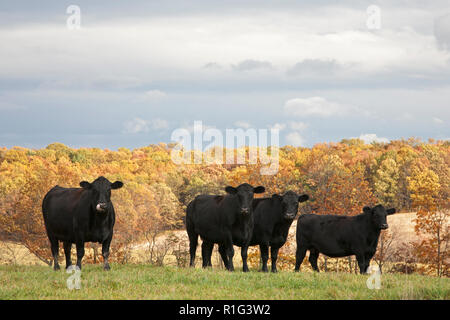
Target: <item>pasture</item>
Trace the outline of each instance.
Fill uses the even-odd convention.
[[[222,270],[205,270],[198,268],[157,267],[144,264],[112,265],[111,272],[104,272],[100,264],[84,266],[81,275],[81,290],[69,290],[66,285],[67,278],[71,276],[63,271],[54,272],[49,266],[0,266],[0,299],[110,299],[188,300],[193,299],[267,300],[354,299],[382,300],[387,299],[450,299],[450,279],[416,275],[386,274],[381,276],[381,290],[369,290],[365,284],[369,276],[344,273],[324,273],[281,271],[277,274],[268,274],[252,270],[248,273],[237,271],[233,273]]]

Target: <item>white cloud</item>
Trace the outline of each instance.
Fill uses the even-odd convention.
[[[124,128],[123,133],[131,134],[146,133],[150,132],[151,130],[155,131],[158,130],[167,129],[169,125],[167,121],[163,119],[157,118],[149,120],[145,120],[137,117],[124,123]]]
[[[395,10],[383,10],[383,17],[390,15],[389,22],[409,27],[389,29],[387,23],[383,23],[383,29],[375,33],[361,28],[366,13],[361,8],[326,5],[311,10],[292,10],[285,6],[262,11],[255,15],[253,10],[230,14],[211,12],[200,14],[155,15],[150,19],[124,17],[108,20],[96,19],[75,32],[69,32],[58,24],[24,24],[0,29],[0,43],[9,43],[0,50],[0,76],[33,77],[39,79],[43,76],[69,80],[86,79],[86,75],[102,74],[105,78],[100,83],[127,88],[154,81],[181,79],[190,80],[194,71],[196,76],[221,77],[233,70],[261,70],[270,69],[280,77],[286,76],[286,71],[296,74],[311,74],[318,70],[327,73],[341,66],[358,65],[350,73],[353,78],[360,78],[362,72],[366,75],[375,75],[392,70],[409,71],[438,71],[448,64],[449,53],[436,47],[436,37],[448,40],[448,23],[444,24],[437,20],[437,35],[420,33],[411,24],[430,24],[430,14],[425,10],[414,16],[404,5]],[[403,18],[411,16],[410,21],[395,21],[398,13]],[[207,70],[230,65],[232,70],[224,68],[214,72]],[[115,79],[119,73],[125,79]]]
[[[305,141],[303,137],[297,132],[290,132],[290,133],[286,135],[286,140],[289,145],[296,146],[303,146],[305,143]]]
[[[147,121],[140,118],[135,118],[124,123],[124,133],[135,134],[140,133],[144,133],[149,132],[149,128],[148,123]]]
[[[435,123],[438,124],[442,124],[445,122],[443,120],[437,117],[434,117],[432,118]]]
[[[167,97],[167,93],[164,92],[160,90],[154,89],[155,90],[150,90],[143,92],[140,93],[136,95],[132,98],[132,101],[138,103],[150,103],[159,101],[164,98]]]
[[[168,121],[163,119],[157,118],[156,118],[149,121],[150,127],[154,130],[166,129],[170,126],[169,125]]]
[[[275,123],[275,124],[269,126],[269,129],[274,130],[282,131],[283,130],[286,128],[286,124],[279,123]]]
[[[178,129],[187,130],[190,134],[199,133],[197,134],[202,134],[207,130],[212,129],[216,129],[216,127],[214,126],[206,125],[202,122],[204,121],[194,121],[194,123],[192,124],[184,124]]]
[[[268,126],[269,128],[270,129],[277,130],[281,131],[287,129],[285,128],[289,128],[294,131],[301,131],[305,130],[308,126],[308,124],[299,121],[295,122],[296,121],[290,121],[292,122],[284,123],[276,123]]]
[[[375,134],[361,134],[359,137],[359,139],[363,140],[366,144],[369,144],[373,142],[384,143],[389,143],[390,140],[386,138],[382,137],[379,137]]]
[[[289,125],[291,129],[297,131],[301,131],[305,130],[308,126],[308,124],[303,122],[290,122]]]
[[[297,98],[286,101],[284,108],[285,112],[290,115],[301,117],[309,116],[328,117],[345,113],[347,113],[351,107],[342,105],[338,103],[330,101],[322,97],[312,97],[308,98]]]
[[[150,91],[146,91],[143,95],[143,99],[147,100],[151,100],[163,98],[167,96],[168,95],[164,92],[160,90],[148,90]]]
[[[424,5],[398,4],[382,1],[382,29],[375,32],[368,31],[365,25],[366,14],[364,6],[328,2],[320,4],[298,6],[292,2],[242,10],[230,7],[224,12],[213,3],[198,11],[172,9],[165,13],[153,10],[150,17],[145,14],[131,16],[125,4],[119,15],[110,15],[106,6],[96,13],[91,10],[80,31],[69,32],[62,21],[39,18],[32,21],[7,23],[15,19],[15,14],[3,11],[0,26],[0,42],[5,44],[0,51],[0,80],[2,88],[0,125],[2,132],[29,132],[34,123],[47,123],[47,112],[13,113],[15,106],[24,106],[28,109],[52,110],[47,105],[58,105],[67,110],[61,120],[49,123],[47,130],[55,136],[63,136],[70,130],[96,133],[109,130],[86,122],[86,127],[71,129],[70,125],[80,124],[76,106],[93,109],[95,118],[104,109],[113,110],[115,125],[127,132],[150,132],[143,140],[147,143],[155,127],[164,128],[165,122],[152,123],[150,115],[145,113],[139,102],[163,106],[151,110],[153,116],[170,119],[170,124],[182,124],[196,114],[201,114],[204,119],[217,119],[217,125],[231,124],[238,119],[250,119],[253,127],[260,128],[277,122],[284,135],[291,133],[291,140],[305,136],[308,143],[333,139],[335,135],[349,136],[364,132],[374,132],[372,128],[389,128],[389,138],[415,135],[434,136],[445,133],[433,116],[448,123],[450,110],[447,106],[449,99],[450,50],[440,50],[450,43],[448,17],[436,19],[436,29],[433,33],[433,19],[446,14],[442,4]],[[290,121],[310,119],[315,132],[313,136],[307,135],[302,124],[292,125]],[[364,121],[361,110],[350,106],[358,106],[380,117],[375,122]],[[108,137],[116,144],[141,144],[136,137],[130,136],[119,142],[115,137]],[[284,111],[278,109],[290,98],[303,98],[289,100]],[[247,71],[236,72],[231,65]],[[343,132],[349,127],[354,133]],[[398,120],[405,113],[404,120]]]

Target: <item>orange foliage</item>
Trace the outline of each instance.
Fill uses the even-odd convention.
[[[450,145],[449,141],[431,141],[424,143],[416,139],[393,141],[388,144],[365,144],[357,138],[330,144],[319,144],[311,148],[296,148],[288,146],[279,149],[279,171],[273,175],[261,175],[262,163],[234,165],[208,164],[189,164],[177,165],[171,161],[171,152],[173,145],[159,144],[132,150],[120,148],[116,151],[87,148],[73,149],[57,142],[43,149],[35,150],[16,147],[10,149],[0,148],[0,239],[13,241],[24,245],[34,254],[47,263],[51,261],[49,246],[42,220],[41,205],[45,193],[56,184],[66,187],[77,187],[81,180],[93,180],[101,175],[111,180],[122,180],[125,186],[112,195],[117,214],[117,221],[111,249],[111,259],[124,263],[129,261],[129,248],[137,242],[144,241],[151,243],[157,235],[167,230],[183,229],[183,216],[187,204],[199,194],[221,194],[226,185],[237,185],[244,182],[267,187],[264,197],[289,190],[309,194],[311,199],[304,207],[320,214],[341,214],[352,215],[360,213],[364,206],[379,203],[396,205],[398,210],[410,210],[412,206],[418,209],[417,232],[429,234],[429,238],[420,245],[422,260],[436,266],[439,275],[445,275],[448,268],[448,249],[449,233],[447,221],[450,191],[449,183]],[[279,255],[280,268],[292,269],[293,257],[282,249]],[[259,252],[249,258],[259,263]],[[247,147],[245,155],[251,151]]]

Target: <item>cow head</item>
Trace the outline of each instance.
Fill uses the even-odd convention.
[[[110,198],[112,189],[118,189],[122,187],[123,183],[119,181],[112,183],[107,179],[103,177],[98,177],[94,182],[90,183],[86,181],[80,182],[80,186],[84,189],[90,191],[93,195],[91,204],[95,209],[98,213],[102,213],[107,212],[110,206],[111,202]]]
[[[250,213],[252,208],[252,204],[255,193],[261,193],[265,192],[265,188],[262,186],[254,187],[246,183],[244,183],[236,188],[229,186],[226,187],[225,190],[227,193],[233,195],[237,197],[238,205],[241,214],[245,215]]]
[[[298,205],[299,203],[307,201],[309,198],[309,196],[305,194],[301,195],[300,196],[296,193],[292,191],[288,191],[283,195],[273,194],[272,198],[276,199],[282,203],[282,214],[284,219],[290,220],[294,219],[297,214],[298,210]]]
[[[387,218],[388,215],[392,215],[396,212],[396,208],[389,209],[385,209],[385,207],[381,205],[378,205],[372,208],[368,207],[364,207],[363,212],[370,215],[371,219],[372,222],[377,229],[379,229],[383,230],[388,229]]]

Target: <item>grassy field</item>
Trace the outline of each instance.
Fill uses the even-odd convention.
[[[69,290],[66,285],[66,280],[70,276],[63,271],[55,272],[49,267],[41,266],[0,266],[0,299],[165,299],[201,299],[222,299],[267,300],[330,299],[450,299],[450,279],[443,279],[414,275],[382,274],[381,290],[369,290],[366,285],[368,276],[340,273],[280,272],[276,274],[266,274],[255,271],[248,273],[238,271],[231,273],[221,270],[209,270],[168,267],[156,267],[143,265],[113,265],[111,272],[104,272],[100,265],[87,265],[82,269],[80,290]]]

